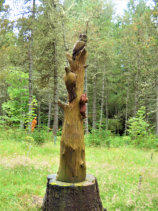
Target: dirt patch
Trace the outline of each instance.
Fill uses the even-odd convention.
[[[46,168],[50,167],[54,162],[54,158],[53,160],[48,162],[49,161],[44,161],[44,160],[42,161],[38,159],[32,159],[24,155],[13,155],[15,156],[5,157],[0,157],[0,165],[6,168],[14,168],[18,166],[30,166],[30,165],[34,167],[36,169]]]
[[[108,163],[104,163],[100,164],[101,169],[112,170],[116,169],[116,166],[112,165]],[[92,162],[94,161],[90,162],[92,161],[87,161],[86,164],[88,167],[95,168],[97,171],[98,167],[98,162]]]
[[[33,197],[32,195],[32,202],[33,206],[38,207],[36,208],[41,208],[42,206],[43,201],[43,197],[38,196],[34,195]]]

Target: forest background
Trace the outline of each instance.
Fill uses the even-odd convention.
[[[67,64],[65,53],[72,52],[74,43],[78,40],[79,34],[87,32],[88,40],[87,46],[88,56],[87,66],[85,77],[85,90],[89,99],[87,106],[87,117],[85,120],[85,133],[87,134],[86,143],[98,145],[101,144],[109,146],[110,145],[132,144],[150,148],[157,147],[158,123],[158,51],[157,47],[158,41],[158,1],[154,0],[150,6],[151,1],[139,0],[129,0],[127,8],[123,15],[115,15],[115,7],[114,2],[106,0],[66,0],[62,1],[54,0],[30,0],[23,1],[24,10],[17,15],[16,20],[11,19],[11,10],[4,0],[0,4],[0,118],[0,128],[11,128],[23,130],[29,129],[33,118],[37,115],[38,125],[32,137],[38,142],[43,142],[45,138],[44,135],[46,131],[55,135],[61,135],[63,117],[63,113],[58,107],[58,99],[67,102],[67,94],[63,78],[64,68]],[[124,135],[121,139],[117,137]]]

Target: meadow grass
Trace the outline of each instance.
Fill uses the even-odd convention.
[[[146,151],[129,147],[114,148],[96,147],[86,147],[86,153],[87,173],[95,175],[98,181],[101,198],[104,206],[109,210],[158,210],[158,152],[150,150]],[[45,192],[47,175],[57,172],[59,164],[59,150],[60,146],[59,142],[55,145],[50,141],[40,145],[31,144],[31,146],[19,136],[15,134],[11,136],[9,134],[0,132],[0,210],[40,210],[40,209]]]

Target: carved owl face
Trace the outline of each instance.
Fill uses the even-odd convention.
[[[82,41],[87,42],[87,35],[85,34],[80,34],[79,39]]]

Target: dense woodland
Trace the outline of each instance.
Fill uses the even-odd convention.
[[[24,1],[25,12],[19,15],[15,21],[10,18],[10,8],[6,5],[4,0],[0,4],[0,122],[1,126],[26,128],[31,122],[35,115],[38,120],[38,126],[42,127],[46,126],[51,129],[55,135],[62,126],[63,116],[63,112],[58,107],[58,99],[67,102],[67,93],[63,79],[64,68],[67,64],[65,53],[72,52],[74,43],[78,40],[79,34],[83,33],[87,33],[88,39],[87,47],[88,57],[85,79],[85,91],[88,95],[87,114],[85,121],[85,132],[87,133],[100,128],[104,130],[109,130],[117,134],[128,134],[129,125],[132,118],[141,118],[152,133],[158,133],[158,27],[158,1],[154,0],[152,8],[147,5],[148,1],[142,0],[129,0],[128,7],[122,16],[116,16],[115,11],[114,2],[106,0],[66,0],[62,1],[56,0],[32,0]]]

